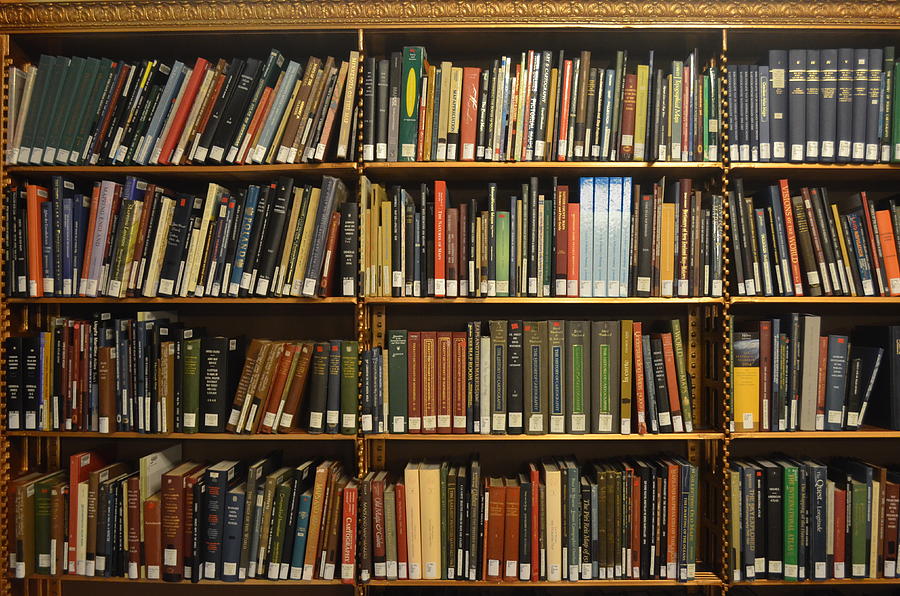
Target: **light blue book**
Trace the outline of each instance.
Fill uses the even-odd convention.
[[[173,97],[177,93],[184,75],[184,64],[177,60],[172,67],[156,108],[151,119],[146,132],[140,140],[133,159],[137,164],[146,165],[167,115],[173,103]]]
[[[593,213],[594,217],[593,228],[594,243],[593,250],[593,297],[606,297],[608,288],[607,281],[607,275],[609,264],[608,235],[610,211],[609,201],[610,177],[599,177],[594,179],[594,206]]]
[[[580,266],[579,277],[580,281],[579,296],[584,297],[593,297],[593,209],[594,187],[594,178],[583,176],[580,180],[580,208]]]
[[[632,220],[633,186],[633,181],[631,177],[623,177],[621,187],[622,191],[621,214],[621,253],[619,283],[619,297],[627,297],[629,293],[629,266],[633,247],[631,246],[632,236],[631,231],[632,227],[638,223]]]
[[[607,281],[607,295],[613,297],[619,297],[621,252],[621,233],[623,225],[622,214],[622,177],[612,177],[609,184],[609,220],[607,250],[608,254]]]
[[[272,103],[272,106],[265,120],[257,143],[250,154],[253,163],[262,163],[270,146],[290,97],[300,72],[300,64],[294,61],[289,61],[281,84]]]

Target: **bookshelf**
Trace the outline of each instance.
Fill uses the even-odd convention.
[[[178,584],[177,590],[223,593],[252,587],[277,592],[309,588],[317,593],[380,593],[441,587],[479,589],[536,587],[550,591],[586,588],[603,592],[626,588],[718,595],[742,587],[792,589],[804,584],[777,581],[735,582],[729,581],[729,459],[738,454],[819,447],[828,438],[826,451],[897,450],[900,432],[868,427],[846,432],[732,432],[726,392],[731,388],[729,329],[735,320],[767,311],[800,310],[853,319],[861,305],[874,320],[893,321],[900,297],[745,297],[732,295],[727,284],[730,276],[726,217],[724,298],[296,298],[8,298],[0,299],[0,335],[21,334],[51,316],[107,309],[128,314],[144,308],[173,309],[212,329],[301,337],[306,333],[359,340],[362,348],[383,344],[390,320],[431,329],[474,318],[515,317],[654,318],[663,313],[684,319],[689,371],[694,385],[696,432],[659,435],[397,435],[384,433],[352,436],[299,433],[264,435],[4,431],[0,443],[0,519],[9,519],[8,484],[13,475],[29,469],[55,469],[76,449],[111,444],[123,456],[145,453],[155,444],[181,442],[192,457],[207,458],[280,448],[313,456],[335,456],[360,476],[371,469],[392,468],[410,458],[488,452],[497,472],[540,455],[575,453],[589,460],[597,450],[614,454],[676,452],[702,468],[698,555],[702,568],[693,582],[619,580],[521,583],[374,580],[353,586],[333,581]],[[175,57],[220,54],[227,43],[245,54],[262,54],[271,46],[302,56],[313,46],[320,55],[357,50],[365,57],[423,41],[434,54],[475,60],[528,46],[537,34],[547,46],[676,50],[696,46],[719,59],[721,80],[728,62],[779,43],[782,35],[802,33],[796,44],[813,46],[819,36],[833,36],[845,44],[864,43],[867,35],[892,41],[900,30],[900,6],[876,0],[828,2],[809,0],[760,3],[731,0],[701,4],[684,0],[608,2],[561,0],[525,4],[498,0],[421,0],[415,3],[332,0],[214,2],[36,0],[0,4],[0,49],[6,65],[33,59],[42,51],[66,54],[142,56],[149,53]],[[533,176],[629,175],[648,181],[664,176],[698,179],[724,194],[736,179],[771,181],[783,176],[800,181],[895,183],[900,177],[897,164],[845,165],[740,162],[730,158],[726,149],[718,162],[364,162],[276,165],[210,166],[8,166],[0,160],[0,178],[45,180],[60,173],[82,181],[135,175],[162,182],[267,182],[281,175],[312,182],[327,174],[344,180],[354,193],[362,174],[383,185],[444,179],[451,183],[519,182]],[[129,579],[73,576],[8,578],[9,534],[0,531],[0,594],[113,594]],[[893,579],[823,581],[847,593],[900,581]],[[128,589],[152,595],[160,583],[141,579]],[[0,389],[0,412],[5,415],[5,388]],[[6,139],[5,119],[0,138]]]

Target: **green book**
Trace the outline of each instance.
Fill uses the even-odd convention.
[[[199,397],[200,377],[200,350],[201,342],[200,338],[184,340],[183,377],[183,394],[182,429],[184,433],[197,433],[199,429],[199,415],[200,401]]]
[[[86,59],[79,57],[73,57],[66,71],[57,107],[48,128],[43,159],[44,164],[52,164],[56,162],[57,152],[61,144],[62,135],[74,105],[78,100],[74,95],[81,82],[86,63]]]
[[[671,320],[671,327],[677,377],[681,399],[681,403],[682,415],[686,432],[693,432],[693,414],[690,397],[691,393],[690,380],[687,372],[685,352],[683,339],[681,331],[680,320],[676,318]]]
[[[416,157],[418,132],[418,120],[422,74],[427,60],[424,47],[418,46],[407,46],[403,48],[402,57],[401,108],[399,128],[399,161],[415,161]]]
[[[40,574],[49,574],[51,570],[51,538],[50,534],[51,520],[51,490],[55,484],[64,479],[65,470],[60,470],[45,476],[35,483],[34,512],[34,537],[36,572]]]
[[[686,148],[681,146],[681,142],[682,118],[683,118],[682,107],[683,62],[677,60],[672,62],[671,98],[670,115],[671,113],[670,146],[670,157],[671,161],[682,161],[682,155]]]
[[[508,211],[496,211],[496,296],[510,296],[510,284],[509,258],[510,252],[510,215]]]
[[[850,531],[851,535],[850,546],[850,558],[851,564],[849,577],[858,578],[866,578],[866,569],[868,561],[867,542],[869,535],[867,530],[868,520],[868,488],[866,483],[851,479],[850,489],[851,509]]]
[[[590,399],[591,383],[590,340],[588,336],[590,328],[590,321],[565,321],[566,335],[565,341],[566,349],[566,412],[566,432],[574,434],[584,434],[588,432],[590,416]]]
[[[46,90],[53,72],[56,61],[55,57],[41,54],[39,61],[29,109],[20,142],[20,148],[16,163],[21,164],[31,163],[31,148],[34,143],[35,135],[43,116],[43,107],[46,102],[47,95]]]
[[[592,321],[591,326],[590,353],[591,369],[595,372],[590,380],[591,433],[611,433],[619,431],[619,405],[621,360],[620,355],[621,342],[619,321]]]
[[[702,161],[706,161],[709,153],[709,119],[710,97],[711,90],[710,87],[710,79],[704,75],[702,78],[702,129]]]
[[[789,581],[798,581],[798,567],[799,497],[799,471],[797,466],[787,461],[778,462],[784,469],[783,489],[784,493],[783,500],[783,542],[784,580]]]
[[[359,341],[341,341],[341,380],[340,384],[341,406],[341,434],[355,435],[357,430],[358,408],[359,380],[358,368],[359,364]]]
[[[405,433],[408,410],[408,400],[407,385],[408,381],[407,358],[407,330],[389,330],[388,336],[389,418],[389,430],[393,433]]]
[[[102,63],[99,59],[91,57],[86,59],[73,100],[69,107],[64,127],[60,125],[60,137],[56,145],[55,163],[65,165],[69,163],[70,156],[77,132],[81,123],[81,119],[85,117],[85,108],[92,96],[92,92],[98,78],[98,73]]]
[[[543,238],[543,296],[549,297],[551,294],[551,288],[553,276],[552,265],[553,250],[554,230],[554,216],[555,202],[551,199],[545,199],[544,203]]]
[[[46,142],[51,130],[50,123],[55,119],[59,109],[59,100],[62,93],[63,85],[71,60],[67,57],[56,57],[45,92],[46,96],[43,103],[42,117],[37,123],[34,136],[30,164],[41,165],[44,161]]]
[[[100,62],[97,74],[90,92],[90,96],[85,104],[69,148],[69,164],[77,164],[82,162],[86,154],[85,146],[92,131],[95,122],[99,117],[99,112],[106,90],[111,78],[115,76],[116,68],[111,60],[103,58]]]
[[[883,63],[884,78],[883,83],[884,87],[882,100],[883,104],[882,110],[880,138],[881,136],[881,146],[879,149],[879,160],[883,162],[889,162],[891,154],[890,140],[891,136],[894,96],[893,92],[894,88],[894,76],[895,46],[888,46],[884,48]]]
[[[287,510],[293,486],[293,478],[288,478],[276,487],[272,522],[269,541],[270,547],[268,559],[267,574],[268,579],[278,579],[281,563],[285,528],[287,521]]]

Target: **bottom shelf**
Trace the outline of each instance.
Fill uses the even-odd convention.
[[[883,578],[854,578],[840,579],[791,581],[785,580],[773,580],[763,579],[751,581],[746,581],[732,582],[730,586],[759,587],[812,586],[830,587],[841,586],[880,585],[900,585],[900,578]]]
[[[435,587],[513,587],[522,586],[557,587],[627,587],[666,587],[717,586],[722,584],[722,580],[714,573],[697,571],[694,580],[683,582],[665,579],[653,580],[630,579],[616,580],[586,580],[553,582],[549,581],[525,582],[527,581],[503,582],[480,580],[473,581],[435,580],[371,580],[364,585],[373,587],[412,588]]]
[[[238,582],[227,582],[219,580],[202,580],[194,584],[187,580],[179,582],[167,582],[160,580],[142,578],[138,579],[131,579],[124,577],[103,577],[71,575],[52,576],[35,574],[24,578],[30,580],[44,580],[81,583],[121,583],[144,584],[155,584],[169,586],[185,585],[212,585],[256,587],[267,586],[341,586],[353,587],[353,584],[346,584],[338,580],[311,580],[307,581],[297,580],[283,580],[251,579]]]

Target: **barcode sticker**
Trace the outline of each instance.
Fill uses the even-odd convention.
[[[347,414],[342,414],[342,426],[345,428],[351,429],[355,427],[356,421],[356,414],[351,413]]]
[[[659,415],[659,424],[662,426],[667,426],[671,424],[671,412],[659,412],[658,417]]]
[[[821,143],[821,157],[826,158],[834,158],[834,141],[827,141],[823,140]]]
[[[885,577],[891,578],[895,577],[896,573],[896,561],[887,561],[887,559],[884,563],[884,573]]]
[[[266,412],[264,416],[263,422],[263,426],[270,427],[274,426],[275,418],[275,413],[271,412]]]
[[[465,415],[454,415],[453,418],[453,424],[454,428],[465,428],[467,419]],[[398,431],[401,432],[403,431]]]
[[[322,412],[310,412],[310,421],[309,425],[313,428],[321,428],[323,420],[323,416]],[[370,420],[371,422],[371,415]]]
[[[565,418],[562,416],[552,416],[550,420],[550,433],[565,433]]]
[[[223,562],[223,576],[237,576],[237,564],[234,562]]]
[[[218,415],[215,413],[205,413],[204,416],[204,425],[209,426],[217,426],[218,422]]]
[[[845,562],[834,562],[833,574],[835,579],[841,579],[845,578]]]
[[[327,410],[326,415],[326,424],[333,425],[338,424],[340,415],[340,410]]]
[[[438,563],[431,561],[433,562],[425,562],[425,579],[438,579]]]
[[[409,430],[421,430],[421,417],[409,417],[408,422]]]
[[[354,564],[349,564],[343,563],[341,566],[341,579],[352,579],[353,577],[355,567]]]
[[[744,430],[752,429],[754,425],[754,420],[752,412],[745,412],[742,416],[742,426]]]
[[[99,433],[110,433],[109,421],[109,417],[99,417]]]
[[[160,567],[157,565],[147,565],[147,578],[149,579],[156,580],[160,579]]]
[[[612,432],[612,414],[600,414],[598,417],[598,428],[599,432],[603,433],[607,433]]]
[[[185,412],[183,415],[183,426],[189,428],[196,427],[196,413]]]
[[[429,415],[430,416],[423,416],[422,421],[423,427],[425,431],[432,431],[436,429],[437,417]]]
[[[164,551],[164,565],[169,566],[175,566],[177,563],[177,550],[172,548],[165,548]]]
[[[528,428],[529,431],[538,433],[543,432],[543,418],[541,414],[534,414],[529,417]]]
[[[583,414],[571,414],[571,422],[572,432],[585,432],[586,426],[586,416]]]
[[[508,424],[510,428],[522,428],[523,424],[522,412],[508,412]]]
[[[804,158],[804,146],[801,144],[791,144],[791,160],[798,161],[802,161]]]
[[[866,567],[865,563],[853,563],[851,567],[853,576],[861,576],[865,575],[865,567]]]
[[[492,429],[498,431],[505,430],[506,422],[506,413],[494,413],[492,416]]]
[[[499,568],[500,564],[499,560],[495,559],[488,559],[488,576],[499,576]]]
[[[847,423],[848,427],[853,427],[858,426],[859,422],[858,417],[860,413],[851,411],[847,413]]]

